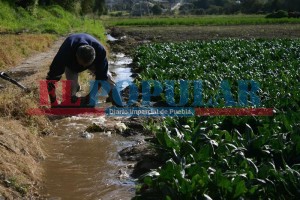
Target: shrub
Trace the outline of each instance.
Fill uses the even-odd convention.
[[[54,6],[50,6],[47,10],[55,17],[60,18],[64,18],[65,16],[65,12],[62,8],[62,7],[55,5]]]
[[[288,17],[288,13],[286,11],[280,10],[276,12],[274,12],[272,13],[267,15],[266,18],[283,18]]]
[[[192,9],[192,14],[197,15],[205,15],[206,13],[204,9],[194,9],[193,11]]]
[[[223,8],[219,6],[212,6],[214,5],[210,6],[207,10],[207,14],[222,14],[223,12]]]
[[[153,15],[161,15],[162,13],[162,8],[158,5],[157,4],[153,6],[151,10],[152,10]]]
[[[116,12],[109,13],[111,14],[109,15],[115,17],[119,17],[123,16],[123,13],[120,11]]]
[[[17,6],[20,6],[24,8],[27,8],[31,6],[36,6],[38,2],[37,0],[16,0],[15,3]]]

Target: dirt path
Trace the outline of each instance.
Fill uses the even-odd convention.
[[[23,80],[27,77],[36,73],[44,68],[51,63],[59,48],[65,38],[64,37],[60,37],[59,39],[54,42],[54,43],[48,51],[43,52],[33,55],[27,59],[22,62],[21,64],[9,69],[7,72],[18,79],[19,80]]]
[[[36,85],[39,83],[35,80],[46,77],[46,74],[49,66],[57,52],[64,39],[64,37],[59,37],[47,51],[41,52],[33,55],[28,58],[23,60],[20,64],[10,68],[6,71],[7,74],[18,81],[20,81],[27,84],[31,86]],[[0,78],[0,90],[1,88],[5,88],[10,85],[12,84]],[[32,82],[35,81],[34,83]]]

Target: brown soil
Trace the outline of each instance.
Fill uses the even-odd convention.
[[[18,120],[9,120],[0,118],[0,152],[1,156],[0,167],[0,200],[2,196],[9,199],[15,199],[26,196],[37,197],[36,191],[40,180],[41,170],[39,166],[39,161],[43,159],[43,152],[40,147],[38,136],[31,133],[29,129],[20,124]]]
[[[177,42],[191,40],[206,40],[230,38],[239,38],[243,39],[260,38],[272,39],[273,38],[300,38],[300,24],[280,24],[276,25],[252,25],[218,26],[170,26],[140,27],[135,26],[119,27],[112,27],[109,33],[114,37],[118,38],[118,41],[110,42],[109,43],[113,52],[122,52],[129,55],[133,53],[135,48],[140,45],[145,43],[152,42]],[[119,39],[122,37],[123,35],[123,39]]]

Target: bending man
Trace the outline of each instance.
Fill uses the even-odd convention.
[[[76,93],[80,90],[80,86],[78,82],[78,74],[88,69],[95,75],[95,81],[106,81],[113,87],[115,84],[111,76],[108,72],[108,62],[106,56],[106,51],[99,41],[90,35],[82,33],[78,34],[73,34],[66,38],[53,60],[46,78],[48,80],[52,80],[59,81],[64,73],[65,73],[67,80],[71,80],[71,98],[71,102],[74,103],[77,101]],[[55,86],[53,81],[48,81],[48,89],[51,105],[57,105],[57,101],[55,91]],[[90,103],[90,99],[94,99],[96,102],[95,96],[91,96],[92,91],[85,97],[81,98],[81,106],[87,105]],[[100,88],[100,85],[94,85],[94,87],[98,87],[97,92]],[[109,94],[111,100],[111,91]]]

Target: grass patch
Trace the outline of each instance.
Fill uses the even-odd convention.
[[[30,87],[33,91],[28,94],[13,86],[3,89],[0,95],[0,117],[3,118],[17,120],[22,124],[28,128],[34,133],[36,134],[42,131],[46,131],[50,128],[49,125],[49,120],[45,117],[36,116],[27,114],[27,110],[30,108],[37,108],[39,104],[39,100],[37,94],[38,94],[37,87]]]
[[[169,17],[171,16],[165,17],[133,17],[129,18],[127,17],[117,18],[119,17],[104,18],[104,22],[106,26],[161,26],[184,25],[241,25],[264,24],[273,24],[296,23],[300,23],[300,19],[292,18],[287,18],[273,19],[267,18],[263,15],[210,15],[206,16],[187,16],[183,17],[179,16]]]
[[[50,33],[63,34],[70,30],[73,27],[78,26],[79,23],[75,16],[70,13],[64,11],[61,7],[57,6],[52,6],[43,8],[41,7],[37,7],[36,12],[32,14],[20,7],[15,9],[13,8],[5,2],[0,2],[0,32],[8,32],[12,33],[17,32],[27,32],[46,33]]]
[[[47,49],[59,35],[63,35],[74,32],[83,32],[88,33],[96,37],[106,46],[106,39],[104,26],[99,19],[93,19],[86,17],[78,17],[64,10],[60,6],[38,7],[37,6],[35,14],[31,14],[27,11],[19,7],[15,9],[11,7],[6,2],[0,2],[0,34],[0,59],[0,70],[4,70],[19,63],[23,58],[27,57],[33,53],[39,51],[43,51]],[[13,33],[27,33],[25,34],[15,34]]]
[[[5,34],[4,35],[0,35],[0,70],[4,70],[8,68],[9,66],[13,66],[20,63],[23,59],[27,57],[33,53],[43,51],[50,47],[50,46],[57,37],[55,35],[45,34],[23,34],[19,35]]]
[[[76,16],[64,10],[59,6],[54,5],[45,7],[37,7],[34,13],[32,14],[20,7],[15,9],[11,7],[8,3],[4,2],[0,2],[0,32],[5,33],[24,33],[22,32],[31,33],[43,33],[58,34],[63,35],[72,32],[85,32],[93,35],[100,39],[105,44],[105,30],[102,23],[99,19],[92,19],[88,17],[82,17]]]
[[[105,28],[101,20],[97,19],[85,18],[80,18],[81,22],[80,20],[80,24],[72,29],[72,32],[82,32],[90,34],[94,36],[98,39],[99,39],[101,43],[105,46],[106,46],[106,37],[105,32],[106,34]],[[77,19],[78,21],[79,19],[79,18]]]

